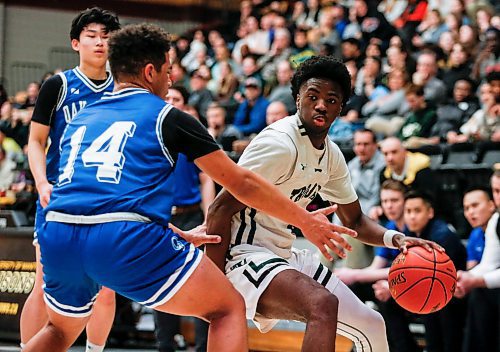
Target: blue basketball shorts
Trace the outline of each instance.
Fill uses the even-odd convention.
[[[201,260],[202,252],[164,226],[154,223],[147,223],[131,221],[120,221],[88,225],[63,223],[51,221],[46,221],[38,234],[44,270],[44,298],[49,307],[60,314],[75,317],[83,317],[89,315],[101,286],[105,286],[132,300],[152,308],[167,302],[182,286],[186,282]]]
[[[45,214],[42,206],[41,205],[39,200],[37,200],[36,205],[36,212],[35,216],[34,233],[33,243],[35,246],[38,242],[38,232],[45,222]]]

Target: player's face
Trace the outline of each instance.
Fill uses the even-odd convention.
[[[74,50],[79,52],[81,62],[84,62],[97,67],[105,65],[108,58],[108,44],[109,34],[103,24],[91,23],[83,29],[78,40],[74,39],[72,41],[72,47]]]
[[[493,176],[491,180],[491,186],[493,194],[494,202],[497,209],[500,209],[500,177],[494,176]]]
[[[483,191],[479,190],[474,190],[476,191],[468,192],[464,197],[463,202],[464,214],[467,220],[473,228],[480,227],[485,228],[491,216],[495,210],[495,207],[493,203]]]
[[[404,195],[400,192],[395,190],[383,189],[380,194],[381,201],[381,205],[384,213],[388,219],[392,221],[396,221],[400,220],[403,216],[404,206]]]
[[[322,143],[327,135],[329,129],[331,125],[339,115],[342,108],[343,94],[342,90],[339,84],[330,80],[319,78],[309,78],[300,88],[296,103],[299,116],[307,131],[309,136],[314,143],[314,138]]]
[[[170,70],[171,68],[168,53],[165,53],[165,63],[161,67],[160,71],[152,70],[154,71],[152,85],[151,83],[152,89],[152,93],[164,99],[167,95],[172,82],[171,83],[170,76]]]
[[[362,164],[369,162],[375,153],[377,149],[377,145],[374,140],[372,134],[368,132],[358,132],[354,134],[354,152],[359,158]]]
[[[428,223],[434,216],[434,212],[433,208],[429,207],[421,198],[414,198],[410,199],[407,199],[404,206],[404,221],[410,231],[420,234]]]

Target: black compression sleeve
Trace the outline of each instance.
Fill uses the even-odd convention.
[[[44,82],[40,90],[34,109],[33,113],[32,120],[38,123],[49,126],[56,108],[58,100],[63,84],[62,78],[58,75],[54,75]]]

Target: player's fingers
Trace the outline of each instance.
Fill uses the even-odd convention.
[[[346,239],[337,232],[333,232],[329,239],[329,242],[333,242],[335,245],[339,245],[345,249],[349,251],[353,250],[352,249],[352,246],[348,243]]]
[[[168,226],[172,231],[178,234],[183,231],[180,230],[180,229],[171,223],[169,223]]]
[[[313,212],[314,213],[321,213],[325,215],[328,215],[336,211],[338,207],[336,204],[323,208],[319,209]]]
[[[408,252],[408,248],[406,243],[404,243],[404,244],[400,246],[400,250],[403,254],[407,254]]]
[[[357,232],[351,229],[340,225],[332,224],[331,223],[331,228],[335,231],[339,233],[342,233],[348,235],[352,237],[357,237]]]
[[[430,244],[434,249],[439,251],[443,253],[445,252],[445,249],[441,246],[438,244],[434,242],[430,241]]]
[[[325,244],[328,248],[339,256],[339,257],[344,258],[346,257],[346,254],[343,249],[336,246],[334,242],[330,240],[327,240]]]
[[[213,244],[220,243],[221,241],[221,236],[217,235],[205,235],[207,236],[203,237],[203,240],[201,244]]]
[[[333,256],[328,252],[324,246],[320,245],[321,246],[317,246],[320,251],[325,258],[330,262],[334,260]]]

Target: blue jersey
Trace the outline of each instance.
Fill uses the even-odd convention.
[[[47,154],[46,161],[46,171],[48,182],[55,183],[59,174],[59,169],[60,141],[66,126],[82,108],[100,99],[104,92],[109,92],[113,90],[113,77],[109,74],[108,78],[104,83],[97,85],[84,75],[78,67],[65,71],[59,74],[63,83],[54,113],[49,134],[50,144]]]
[[[176,187],[173,206],[187,206],[199,203],[201,202],[200,181],[199,177],[200,171],[198,167],[192,162],[188,161],[186,156],[183,154],[179,154],[176,167],[174,173],[175,183]]]
[[[467,261],[475,261],[480,262],[482,257],[485,245],[485,233],[482,228],[478,227],[473,229],[470,234],[469,239],[467,243]]]
[[[117,212],[131,212],[145,216],[156,222],[166,225],[170,218],[175,179],[171,176],[178,151],[184,153],[192,160],[218,149],[217,145],[198,121],[174,108],[146,90],[138,88],[129,88],[113,93],[106,93],[101,100],[88,106],[78,114],[68,126],[61,141],[61,157],[59,177],[46,211],[55,211],[75,215],[93,215]],[[166,141],[175,139],[177,141],[172,146]]]

